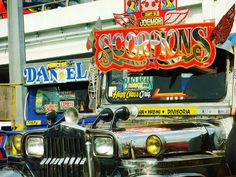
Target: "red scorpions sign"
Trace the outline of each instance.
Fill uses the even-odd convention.
[[[214,23],[207,23],[185,24],[182,23],[186,17],[190,9],[178,9],[177,4],[177,0],[125,0],[124,9],[126,13],[120,14],[114,14],[115,19],[123,28],[107,30],[99,30],[94,32],[95,40],[95,46],[96,50],[95,55],[95,63],[102,72],[107,72],[113,70],[120,70],[127,69],[133,71],[138,71],[152,69],[171,69],[179,67],[185,68],[196,67],[206,68],[212,64],[215,58],[216,50],[214,42],[210,37],[215,27]]]

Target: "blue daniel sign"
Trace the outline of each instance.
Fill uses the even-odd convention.
[[[84,66],[85,65],[81,62],[76,62],[70,61],[72,62],[60,62],[48,63],[45,65],[37,66],[39,67],[33,66],[29,66],[24,69],[24,73],[25,83],[27,85],[44,84],[55,83],[61,83],[68,82],[83,81],[88,80],[88,65]]]

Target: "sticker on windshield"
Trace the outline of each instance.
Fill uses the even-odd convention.
[[[47,112],[52,110],[56,110],[54,111],[58,112],[58,105],[56,104],[45,104],[44,107],[44,111]]]
[[[74,107],[74,101],[60,101],[60,108],[64,110],[65,110],[70,107]]]
[[[41,125],[41,120],[34,120],[30,121],[26,121],[26,125],[29,126]]]
[[[36,105],[34,106],[38,107],[41,107],[43,104],[43,94],[40,92],[38,92],[36,96]]]
[[[75,100],[75,91],[61,91],[59,94],[60,100]]]
[[[117,91],[113,91],[112,96],[113,99],[135,99],[150,98],[151,96],[151,92],[147,91],[133,91],[131,90],[123,91],[115,90]]]
[[[153,77],[141,76],[139,77],[128,77],[124,79],[124,83],[123,86],[124,90],[152,90],[153,88]]]
[[[160,89],[157,89],[154,91],[154,95],[153,93],[152,98],[163,98],[167,100],[181,100],[185,98],[186,97],[188,97],[188,95],[182,92],[178,92],[166,93],[160,93]]]
[[[112,97],[114,91],[115,92],[117,90],[116,87],[109,87],[109,91],[108,96],[111,97]]]

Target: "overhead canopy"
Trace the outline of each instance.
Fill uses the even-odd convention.
[[[236,44],[236,33],[231,33],[226,41],[223,43],[218,44],[216,47],[227,51],[233,54],[234,54],[232,46],[235,44]]]

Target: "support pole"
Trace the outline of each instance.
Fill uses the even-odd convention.
[[[9,58],[9,69],[10,83],[16,83],[16,101],[15,106],[16,104],[15,115],[15,125],[18,130],[23,129],[24,125],[24,101],[26,93],[26,89],[23,85],[24,81],[23,76],[23,71],[25,64],[26,59],[25,50],[24,29],[23,8],[23,4],[22,0],[9,0],[7,1],[8,13],[8,36]]]

